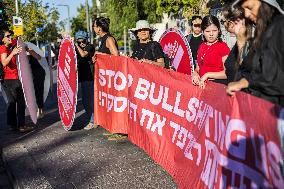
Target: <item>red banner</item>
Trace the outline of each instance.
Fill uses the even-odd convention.
[[[186,74],[191,75],[194,70],[193,61],[191,51],[187,40],[179,30],[177,30],[170,28],[172,29],[167,30],[162,36],[159,41],[163,49],[164,53],[168,55],[172,60],[172,64],[174,68],[175,68],[177,72],[185,73]]]
[[[208,82],[205,91],[192,85],[190,76],[157,67],[153,65],[144,64],[130,58],[98,55],[96,64],[95,103],[95,119],[102,126],[111,131],[128,133],[129,139],[135,144],[142,148],[157,162],[170,173],[180,188],[283,188],[284,185],[279,166],[282,161],[279,138],[277,132],[277,122],[278,108],[266,101],[244,93],[239,92],[233,97],[228,97],[223,85]]]
[[[58,103],[59,111],[62,123],[65,130],[71,130],[76,111],[78,82],[77,75],[77,62],[76,55],[73,43],[72,43],[70,38],[67,37],[62,40],[58,60],[57,83],[57,87]]]

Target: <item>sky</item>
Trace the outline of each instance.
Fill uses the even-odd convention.
[[[57,7],[60,14],[60,20],[63,20],[68,18],[67,7],[61,6],[57,6],[55,5],[60,4],[69,5],[70,9],[70,19],[71,19],[77,15],[77,9],[80,5],[81,4],[85,4],[86,0],[42,0],[43,4],[47,3],[51,6]],[[92,4],[91,0],[89,0],[89,6]],[[22,0],[22,2],[25,2],[25,0]]]

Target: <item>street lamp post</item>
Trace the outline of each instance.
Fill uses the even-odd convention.
[[[87,28],[87,30],[89,37],[91,35],[90,32],[89,18],[89,9],[88,0],[86,0],[86,22],[87,26],[86,24]]]
[[[16,16],[18,16],[18,0],[15,0],[16,12]]]
[[[67,7],[68,15],[68,29],[67,30],[68,34],[71,34],[71,30],[70,21],[70,6],[65,4],[57,4],[57,6],[62,6]]]

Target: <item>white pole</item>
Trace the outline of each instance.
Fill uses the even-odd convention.
[[[124,26],[124,55],[128,54],[127,53],[127,48],[126,50],[127,46],[127,35],[126,26]]]
[[[19,13],[18,6],[18,0],[15,0],[16,10],[16,16],[18,16],[18,11]]]
[[[62,6],[67,7],[68,15],[67,21],[68,20],[67,26],[67,30],[68,34],[71,34],[70,17],[70,6],[69,5],[61,4],[57,4],[57,6]]]
[[[89,35],[89,38],[91,34],[90,30],[89,21],[89,9],[88,0],[86,0],[86,4],[85,2],[86,6],[86,17],[87,31]]]
[[[68,12],[68,31],[69,35],[71,35],[71,31],[70,18],[70,9],[69,5],[64,5],[67,6]]]

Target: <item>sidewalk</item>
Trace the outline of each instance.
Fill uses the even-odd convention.
[[[87,131],[82,129],[86,122],[80,101],[74,125],[77,129],[76,131],[64,131],[59,120],[58,110],[50,105],[44,118],[39,121],[35,130],[27,134],[22,134],[9,132],[2,129],[0,133],[0,143],[3,148],[3,152],[2,157],[10,174],[14,188],[76,188],[80,189],[91,188],[101,188],[105,189],[112,188],[127,188],[131,189],[136,188],[161,188],[165,189],[169,188],[177,188],[171,177],[158,165],[153,162],[148,155],[127,140],[121,141],[109,141],[102,135],[105,130],[101,127]],[[1,111],[1,121],[5,115]],[[27,124],[32,126],[32,123]]]

